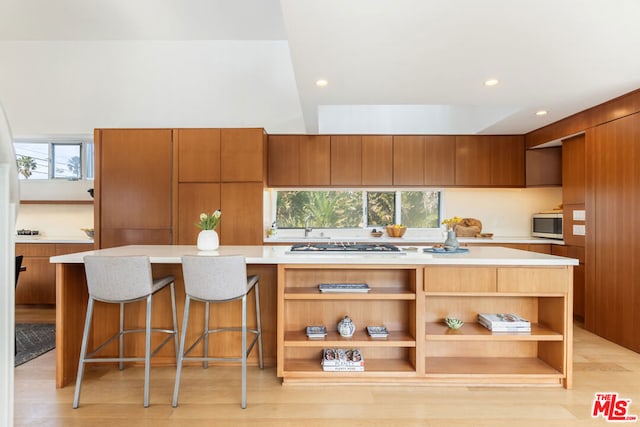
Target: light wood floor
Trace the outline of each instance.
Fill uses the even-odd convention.
[[[630,414],[640,415],[640,355],[595,336],[576,325],[574,348],[574,387],[571,391],[559,388],[392,386],[319,386],[281,385],[272,367],[261,371],[256,367],[250,367],[248,372],[248,408],[240,409],[240,371],[238,367],[210,367],[207,371],[195,366],[184,369],[179,408],[174,409],[170,405],[175,372],[173,367],[153,367],[151,374],[151,406],[145,410],[142,405],[143,368],[134,367],[122,371],[104,367],[87,369],[80,408],[76,410],[71,409],[74,386],[55,390],[55,350],[17,368],[15,372],[15,426],[64,426],[235,426],[393,426],[454,427],[488,426],[497,427],[528,426],[563,427],[602,426],[607,424],[604,418],[591,418],[591,406],[596,392],[617,392],[621,398],[631,399]],[[54,319],[50,314],[31,314],[17,311],[17,318]]]

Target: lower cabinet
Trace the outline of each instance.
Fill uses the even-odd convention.
[[[342,265],[330,266],[280,265],[278,273],[278,317],[277,321],[278,375],[285,382],[374,382],[389,383],[414,382],[441,384],[476,385],[491,384],[538,385],[560,385],[571,389],[572,366],[571,267],[419,266],[400,266]],[[321,367],[322,353],[325,348],[359,349],[364,359],[364,372],[327,372]],[[477,322],[478,313],[514,313],[531,321],[531,333],[493,333]],[[364,293],[320,293],[318,287],[319,283],[367,283],[371,291]],[[357,326],[355,334],[348,339],[338,334],[336,325],[346,314]],[[324,326],[328,329],[326,338],[308,339],[305,332],[306,326]],[[366,331],[368,325],[386,327],[389,332],[388,338],[371,338]],[[459,329],[449,329],[442,320],[449,315],[455,315],[466,323]]]
[[[17,243],[15,251],[16,255],[23,255],[23,259],[22,266],[26,269],[20,273],[17,287],[16,288],[15,301],[16,305],[52,305],[56,303],[56,296],[55,279],[56,271],[55,264],[50,263],[49,258],[53,256],[77,252],[85,251],[93,249],[93,243],[56,244],[54,243]]]

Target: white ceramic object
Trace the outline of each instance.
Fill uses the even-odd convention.
[[[337,328],[341,336],[346,337],[352,337],[355,332],[356,328],[355,324],[352,321],[349,317],[350,316],[346,316],[338,323]]]
[[[202,230],[198,235],[197,242],[197,246],[198,250],[203,251],[212,251],[218,249],[219,245],[219,236],[215,230]]]

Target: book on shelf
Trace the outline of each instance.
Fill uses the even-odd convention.
[[[349,371],[353,372],[364,371],[364,359],[359,349],[341,349],[325,348],[323,351],[323,355],[321,364],[324,371]]]
[[[367,331],[370,337],[375,338],[387,338],[389,334],[388,329],[384,326],[367,326]]]
[[[334,293],[345,292],[345,293],[352,292],[357,292],[364,293],[369,292],[370,288],[367,283],[322,283],[318,285],[320,292]]]
[[[478,314],[478,323],[485,327],[493,332],[531,332],[531,325],[529,321],[515,314],[489,313]]]
[[[306,334],[308,338],[322,338],[326,337],[327,333],[327,330],[325,326],[307,326],[306,329]]]

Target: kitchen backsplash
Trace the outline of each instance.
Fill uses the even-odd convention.
[[[483,224],[483,230],[498,236],[520,237],[530,235],[530,218],[533,213],[554,208],[560,204],[562,199],[562,190],[558,187],[546,188],[498,189],[443,189],[444,217],[460,216],[478,218]],[[87,238],[81,228],[93,228],[93,204],[21,204],[19,210],[15,229],[38,230],[43,237]],[[269,197],[265,195],[265,230],[271,225]]]
[[[80,228],[93,228],[94,218],[93,214],[94,208],[92,204],[21,204],[18,212],[16,224],[16,230],[38,230],[42,237],[54,238],[87,239],[86,235]]]

